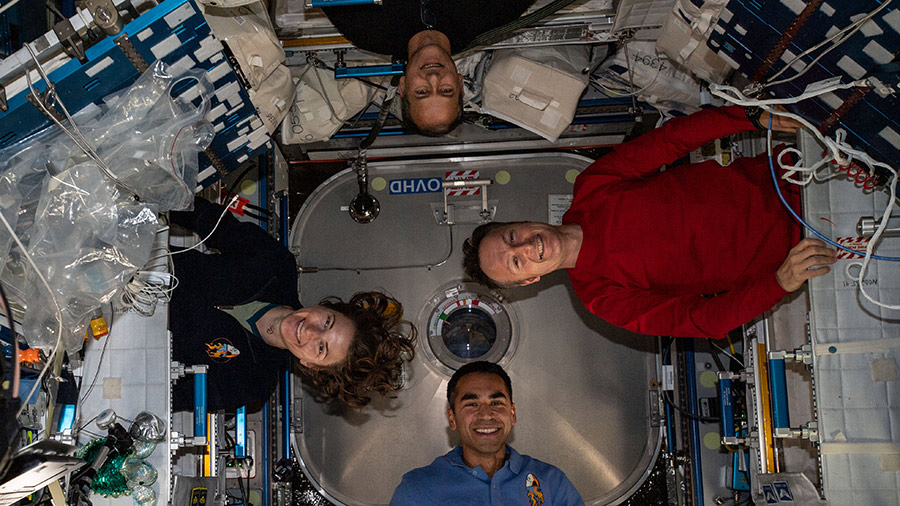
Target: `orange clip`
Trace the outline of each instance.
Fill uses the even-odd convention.
[[[19,361],[27,363],[36,363],[40,362],[39,351],[37,348],[31,349],[19,350]]]

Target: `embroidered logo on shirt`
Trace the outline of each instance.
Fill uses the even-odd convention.
[[[207,348],[206,351],[207,355],[214,361],[220,363],[225,363],[240,355],[240,350],[235,347],[230,341],[225,338],[218,338],[209,343],[205,343]]]
[[[544,502],[544,495],[537,477],[530,473],[525,477],[525,492],[531,506],[541,506]]]

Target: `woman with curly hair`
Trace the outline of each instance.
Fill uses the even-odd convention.
[[[401,388],[402,364],[413,358],[416,338],[415,326],[402,319],[402,306],[398,301],[380,292],[357,293],[345,302],[336,297],[329,297],[310,307],[302,307],[298,299],[296,265],[294,255],[256,225],[239,221],[219,206],[197,198],[193,212],[170,212],[170,223],[192,230],[202,237],[210,236],[204,243],[214,254],[186,251],[172,257],[178,283],[170,303],[169,328],[172,334],[173,358],[186,365],[207,365],[208,409],[215,410],[260,405],[268,399],[282,373],[289,367],[291,355],[298,359],[303,374],[321,399],[338,399],[353,407],[366,405],[372,393],[388,394]],[[183,410],[193,409],[193,382],[189,376],[178,381],[173,388],[173,408]]]

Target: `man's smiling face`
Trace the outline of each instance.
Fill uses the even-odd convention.
[[[562,246],[562,237],[558,228],[545,223],[531,222],[519,222],[500,226],[490,231],[482,240],[479,246],[479,263],[483,272],[490,278],[501,285],[525,285],[538,281],[540,277],[562,268],[565,256]]]
[[[456,387],[456,397],[452,406],[448,411],[449,427],[459,433],[464,456],[469,455],[481,458],[489,458],[495,456],[502,456],[505,452],[505,445],[511,431],[516,422],[515,406],[502,378],[495,374],[475,372],[465,375],[459,381]]]
[[[459,98],[462,91],[462,79],[449,53],[438,44],[430,44],[422,47],[410,55],[405,74],[400,81],[400,92],[409,101],[409,113],[413,122],[420,128],[425,129],[439,125],[450,125],[459,115]]]

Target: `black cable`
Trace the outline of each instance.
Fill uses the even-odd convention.
[[[226,446],[225,450],[234,450],[236,447],[236,443],[234,439],[230,435],[226,430],[224,434],[226,441],[230,446]]]
[[[241,469],[237,469],[238,474],[237,480],[241,494],[241,498],[243,506],[251,506],[248,499],[248,493],[245,491],[240,473],[241,473]],[[236,446],[236,442],[227,431],[224,431],[224,435],[227,443],[231,445],[230,448],[233,450]],[[249,469],[247,472],[247,492],[250,488],[250,482]],[[248,457],[243,460],[248,460],[253,461]]]
[[[716,365],[719,371],[727,371],[719,356],[720,350],[714,345],[712,345],[713,351],[711,354],[712,358]]]
[[[664,402],[685,416],[692,419],[705,423],[715,423],[719,422],[719,417],[705,417],[692,413],[676,404],[670,396],[671,391],[663,390],[662,395]],[[674,338],[670,338],[669,342],[663,346],[662,353],[662,357],[663,365],[668,365],[673,364],[671,353],[671,346],[674,342]],[[669,364],[666,364],[667,357]]]
[[[84,395],[79,398],[79,405],[83,403],[90,395],[96,384],[108,346],[112,336],[112,334],[107,334],[98,362],[94,377],[91,382],[87,391]],[[110,327],[113,323],[111,320]]]
[[[663,391],[663,397],[664,401],[673,408],[688,418],[696,420],[703,423],[719,423],[719,417],[705,417],[693,413],[677,405],[669,396],[670,391]]]
[[[530,13],[522,16],[512,21],[497,28],[487,31],[480,35],[458,53],[461,54],[471,49],[479,46],[488,45],[506,38],[515,30],[529,26],[535,25],[539,21],[574,2],[574,0],[556,0]]]
[[[223,200],[224,202],[228,202],[231,198],[234,193],[234,191],[239,183],[249,172],[256,165],[250,164],[235,180],[226,193]]]
[[[245,216],[264,222],[266,221],[266,218],[262,216],[245,210],[243,213],[244,215]]]
[[[244,207],[258,212],[263,215],[268,215],[268,210],[254,204],[248,203],[244,205]]]
[[[94,421],[98,418],[99,414],[98,414],[77,428],[75,432],[76,434],[84,429]]]
[[[267,220],[266,218],[252,213],[246,212],[243,215],[261,222],[265,222]]]
[[[0,285],[0,303],[2,303],[2,308],[6,315],[8,326],[10,333],[11,344],[13,348],[13,352],[11,360],[11,365],[9,369],[9,381],[12,389],[12,384],[13,376],[16,365],[18,362],[18,340],[16,336],[15,325],[8,299],[1,283]]]
[[[390,111],[390,105],[396,97],[396,95],[384,100],[381,105],[381,108],[375,122],[372,127],[366,138],[361,141],[358,149],[361,152],[365,150],[373,144],[383,126]],[[396,87],[399,82],[400,76],[394,75],[391,80],[391,86]]]
[[[13,450],[17,445],[20,435],[20,430],[9,430],[17,425],[15,414],[19,409],[20,405],[18,398],[13,397],[12,393],[22,394],[18,390],[21,379],[21,369],[19,361],[19,354],[18,341],[15,330],[15,323],[12,316],[12,311],[10,307],[4,290],[0,284],[0,302],[7,317],[10,332],[11,344],[13,349],[9,371],[9,387],[0,401],[4,408],[4,415],[0,423],[2,438],[0,446],[0,476],[5,476],[12,460]]]
[[[251,489],[250,480],[250,473],[248,468],[247,475],[247,490],[249,495],[250,487]],[[250,461],[250,466],[252,466],[252,458],[248,457],[247,459],[249,463]],[[254,506],[249,502],[249,498],[247,500],[247,504],[244,506]],[[240,483],[240,476],[239,474],[238,480]]]
[[[57,21],[62,21],[66,19],[66,18],[58,8],[51,0],[46,3],[46,8],[52,12],[57,19]]]
[[[248,498],[247,500],[248,495],[244,488],[243,481],[240,475],[240,469],[238,469],[238,475],[237,480],[241,494],[241,498],[243,506],[249,506]],[[249,472],[248,475],[249,477]]]

